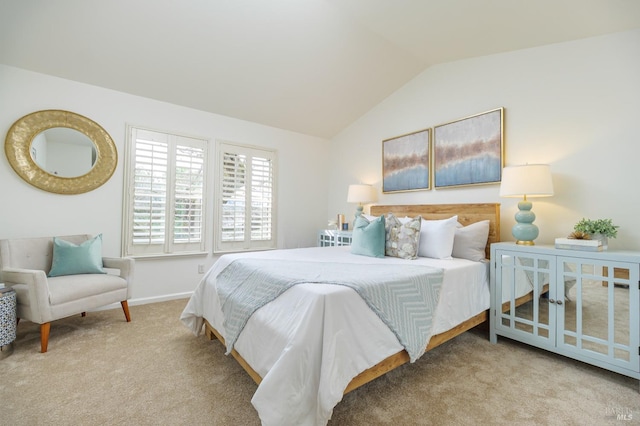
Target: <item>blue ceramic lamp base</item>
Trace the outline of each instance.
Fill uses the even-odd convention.
[[[535,214],[531,211],[532,203],[526,199],[518,203],[519,212],[515,214],[516,224],[512,229],[512,234],[516,239],[516,243],[520,245],[534,245],[534,240],[538,237],[539,231],[537,226],[532,223],[535,219]]]

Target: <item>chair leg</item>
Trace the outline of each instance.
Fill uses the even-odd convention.
[[[41,340],[41,353],[47,353],[49,335],[50,329],[50,322],[48,322],[46,323],[41,324],[40,328]]]
[[[127,322],[131,322],[130,314],[129,310],[128,303],[125,299],[124,301],[121,301],[122,308],[124,312],[126,319]]]

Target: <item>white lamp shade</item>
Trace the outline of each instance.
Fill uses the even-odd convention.
[[[347,202],[352,203],[357,203],[362,204],[371,203],[377,201],[377,193],[374,187],[370,185],[360,184],[354,184],[349,186],[348,193]]]
[[[500,189],[500,197],[545,197],[554,195],[552,179],[549,165],[539,164],[526,164],[528,165],[512,166],[503,168],[502,173],[502,179]]]

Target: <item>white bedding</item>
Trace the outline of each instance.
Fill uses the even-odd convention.
[[[334,406],[341,400],[345,388],[356,375],[403,349],[395,336],[352,288],[335,285],[299,284],[289,289],[278,298],[255,312],[246,325],[235,345],[235,349],[263,379],[252,399],[263,425],[325,425],[330,418]],[[340,263],[422,264],[444,269],[444,278],[433,326],[434,335],[448,330],[489,308],[488,263],[460,259],[442,260],[423,258],[408,260],[388,257],[380,258],[351,255],[349,247],[322,247],[223,255],[204,277],[182,313],[181,320],[196,334],[200,333],[204,318],[224,336],[223,318],[215,290],[216,276],[233,260],[240,257],[300,260],[332,263],[338,269]]]

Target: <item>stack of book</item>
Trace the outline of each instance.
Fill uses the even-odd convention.
[[[558,249],[581,250],[584,251],[602,251],[606,249],[606,248],[603,244],[602,240],[598,239],[591,240],[581,239],[559,238],[555,238],[555,248]]]

